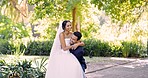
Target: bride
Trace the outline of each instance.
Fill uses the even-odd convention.
[[[63,23],[62,24],[61,26],[60,24],[55,38],[54,41],[51,51],[47,67],[47,69],[46,73],[45,78],[85,78],[84,75],[84,73],[80,64],[76,58],[72,53],[70,53],[69,49],[74,49],[78,46],[82,46],[85,44],[83,43],[79,43],[72,45],[70,45],[70,39],[72,35],[72,32],[70,32],[72,27],[71,24],[71,22],[66,20],[66,21],[61,22]]]

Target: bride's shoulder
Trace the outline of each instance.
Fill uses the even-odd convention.
[[[64,33],[62,32],[58,35],[60,36],[64,36]]]

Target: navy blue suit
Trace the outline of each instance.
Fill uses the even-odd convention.
[[[84,57],[83,58],[84,52],[84,51],[82,46],[77,47],[75,50],[70,50],[71,53],[77,58],[81,65],[84,72],[85,72],[86,67],[87,68]]]

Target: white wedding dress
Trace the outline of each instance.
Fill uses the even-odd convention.
[[[73,54],[68,51],[70,50],[65,51],[61,49],[61,50],[56,51],[56,49],[54,53],[53,51],[50,59],[49,57],[48,65],[45,78],[84,78],[84,73],[80,64],[76,58]],[[65,39],[66,45],[69,45],[70,39]]]
[[[62,26],[61,24],[63,23],[60,23],[56,36],[54,40],[54,41],[51,51],[47,66],[47,69],[46,73],[45,78],[85,78],[84,73],[80,64],[75,56],[71,53],[70,52],[69,50],[65,51],[61,49],[61,44],[60,42],[59,35],[62,31],[63,32]],[[65,42],[67,46],[70,45],[70,38],[67,38],[66,40],[65,38]]]

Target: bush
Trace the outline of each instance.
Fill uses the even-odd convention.
[[[105,42],[100,40],[91,38],[92,39],[87,39],[83,40],[85,44],[84,48],[85,54],[83,55],[87,56],[91,56],[89,57],[96,56],[106,56],[123,57],[143,57],[147,56],[148,53],[146,51],[147,48],[143,45],[134,41],[116,41],[112,42],[108,43],[110,42]],[[52,48],[53,41],[32,41],[28,42],[27,46],[25,46],[21,41],[20,43],[12,42],[11,44],[6,40],[0,40],[0,53],[5,54],[22,54],[24,53],[26,55],[45,55],[49,56],[51,48]]]
[[[86,39],[85,41],[84,39],[85,47],[84,45],[85,56],[91,56],[89,57],[96,56],[107,56],[122,57],[143,57],[143,55],[147,55],[148,54],[144,51],[146,51],[143,45],[142,47],[142,44],[138,44],[137,42],[131,41],[132,42],[126,41],[119,41],[111,43],[106,42],[95,39]],[[117,43],[121,45],[114,44]]]
[[[43,42],[39,41],[32,41],[34,42],[29,42],[27,45],[27,46],[26,50],[24,54],[27,55],[49,55],[50,53],[50,51],[52,47],[53,41],[41,41]]]
[[[1,40],[0,38],[0,53],[3,54],[23,54],[24,53],[26,55],[47,55],[47,57],[50,53],[50,51],[52,47],[53,41],[32,41],[28,42],[27,46],[25,46],[22,42],[20,43],[14,43],[16,42],[12,43],[14,42],[9,43],[8,40]]]
[[[98,45],[98,51],[100,52],[100,56],[111,56],[111,47],[110,47],[108,42],[100,42]]]
[[[119,41],[115,41],[117,42],[110,42],[111,51],[110,55],[114,57],[122,57],[123,55],[122,54],[121,45]]]
[[[84,39],[85,47],[84,45],[85,56],[91,56],[89,57],[97,55],[98,51],[97,47],[98,49],[98,44],[97,40],[93,39],[86,39],[85,41]]]
[[[139,55],[142,55],[143,51],[142,46],[139,44],[135,42],[125,41],[123,41],[122,44],[122,53],[124,57],[142,57]]]
[[[0,39],[0,54],[11,54],[12,49],[13,49],[11,44],[6,40],[2,39]]]
[[[109,42],[101,42],[100,40],[94,39],[86,39],[88,40],[84,40],[85,45],[84,48],[85,53],[86,57],[87,55],[91,57],[92,55],[95,56],[110,56],[111,49],[108,43]]]

